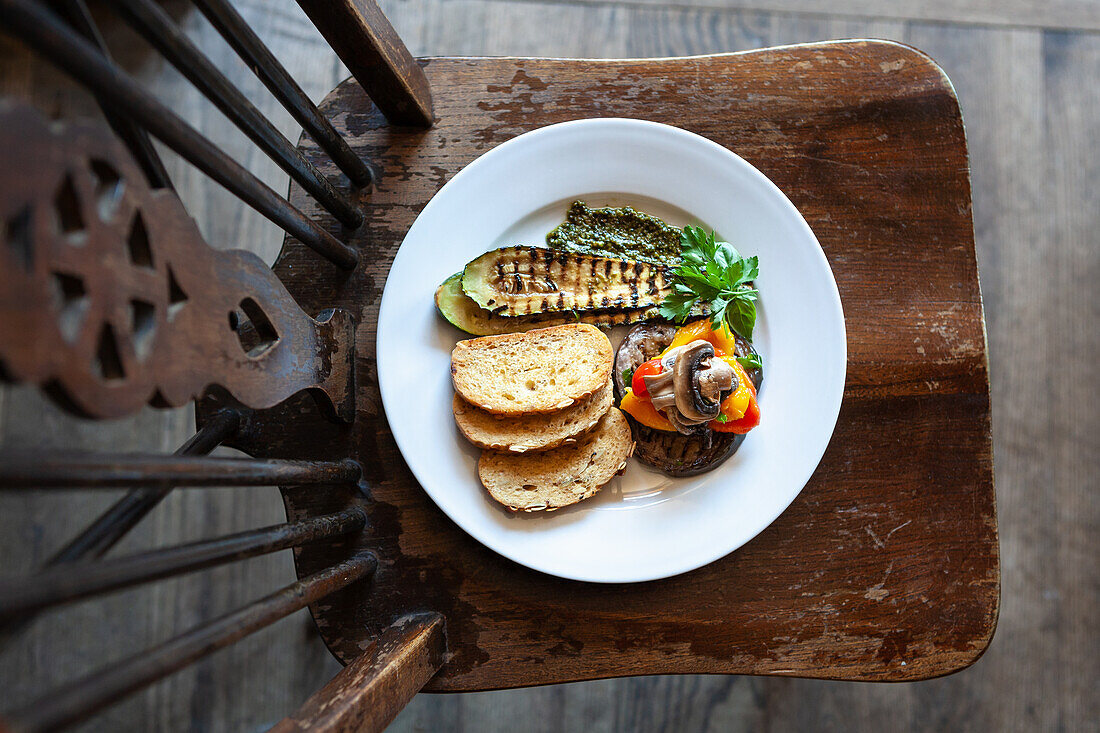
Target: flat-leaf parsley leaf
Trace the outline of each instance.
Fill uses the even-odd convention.
[[[698,227],[686,226],[681,233],[682,261],[675,270],[671,291],[662,303],[660,310],[662,316],[678,323],[685,322],[696,305],[701,302],[710,306],[712,327],[719,328],[723,322],[743,337],[751,340],[756,318],[756,303],[759,293],[751,284],[759,275],[759,264],[757,256],[743,258],[730,243],[717,240],[713,231],[708,234]]]

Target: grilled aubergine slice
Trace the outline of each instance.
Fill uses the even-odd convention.
[[[672,270],[667,266],[528,246],[512,246],[490,251],[467,264],[462,276],[462,289],[479,306],[501,316],[511,317],[550,312],[648,308],[659,306],[671,290]]]
[[[627,415],[636,444],[634,458],[673,477],[692,476],[714,468],[734,454],[746,436],[739,434],[717,432],[704,427],[699,433],[689,435],[653,429],[639,423]],[[616,399],[620,399],[628,386],[623,375],[631,373],[641,364],[660,355],[672,341],[677,329],[673,325],[654,323],[637,325],[624,337],[617,351],[613,375]],[[737,356],[756,354],[750,342],[737,335]],[[758,390],[762,380],[762,371],[753,369],[748,373]]]

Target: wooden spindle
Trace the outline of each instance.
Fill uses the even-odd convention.
[[[363,474],[360,466],[355,460],[317,461],[163,456],[159,455],[41,454],[19,452],[0,454],[0,489],[110,489],[143,486],[188,486],[199,487],[222,486],[258,486],[357,483]]]
[[[366,525],[366,513],[360,508],[356,507],[342,512],[235,534],[100,562],[63,565],[52,568],[31,577],[0,579],[0,615],[9,617],[75,601],[95,595],[305,544],[360,530]]]
[[[111,6],[179,71],[266,154],[344,225],[356,229],[362,222],[362,212],[335,188],[296,148],[217,68],[186,36],[163,9],[149,0],[115,0]]]
[[[300,5],[367,94],[390,123],[429,128],[435,122],[429,83],[424,73],[374,0],[297,0]]]
[[[152,188],[162,188],[173,189],[172,183],[160,157],[145,130],[131,120],[112,112],[105,104],[100,103],[106,121],[127,147],[141,168]],[[86,38],[110,61],[111,56],[84,0],[55,0],[54,5],[71,27]]]
[[[73,562],[90,557],[100,557],[118,541],[171,492],[173,486],[133,489],[117,502],[49,560],[46,564],[51,565]],[[223,410],[211,416],[204,425],[174,453],[178,456],[201,456],[210,452],[239,429],[240,414],[232,410]]]
[[[195,5],[275,97],[357,187],[367,187],[372,179],[372,172],[365,162],[353,152],[347,143],[246,22],[227,0],[195,0]]]
[[[165,487],[133,489],[90,524],[87,528],[45,562],[45,567],[50,568],[102,556],[123,537],[145,516],[170,493],[173,487],[169,485]],[[222,410],[210,416],[205,425],[176,450],[175,455],[206,455],[239,429],[240,414],[232,410]],[[35,620],[35,614],[29,612],[18,619],[0,623],[0,647]]]
[[[109,705],[213,652],[225,647],[258,630],[372,573],[378,564],[375,555],[362,553],[332,567],[304,578],[243,608],[203,624],[167,642],[96,671],[61,688],[0,715],[0,731],[5,723],[14,733],[34,733],[56,730],[80,721]]]
[[[130,116],[163,142],[235,195],[313,250],[343,269],[353,270],[358,262],[358,252],[339,241],[223,152],[166,107],[147,94],[134,80],[108,61],[87,41],[68,28],[58,17],[34,0],[0,0],[0,29],[31,47],[88,88],[117,114]]]

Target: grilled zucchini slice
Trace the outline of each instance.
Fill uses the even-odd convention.
[[[647,308],[659,306],[671,289],[672,268],[654,264],[525,246],[513,246],[490,251],[467,264],[462,277],[462,290],[481,307],[503,316],[519,316],[549,312]]]
[[[442,316],[458,329],[473,335],[494,335],[506,333],[525,332],[533,329],[573,323],[587,323],[603,327],[630,325],[660,318],[659,309],[655,307],[605,312],[557,312],[515,317],[509,317],[495,314],[481,307],[462,291],[462,273],[457,273],[443,282],[435,292],[435,303]]]

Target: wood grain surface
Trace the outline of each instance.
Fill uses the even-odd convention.
[[[933,2],[874,7],[874,16],[845,15],[851,6],[790,3],[780,13],[736,8],[471,0],[389,0],[381,5],[415,55],[660,56],[716,52],[842,37],[885,37],[915,44],[943,65],[958,92],[967,124],[978,256],[988,328],[1003,586],[999,627],[987,655],[964,673],[919,684],[858,684],[782,678],[683,675],[629,678],[497,692],[418,696],[390,727],[396,731],[508,731],[1095,730],[1100,714],[1095,688],[1099,675],[1100,578],[1093,549],[1100,534],[1100,507],[1093,497],[1100,453],[1100,429],[1089,399],[1100,387],[1095,364],[1098,354],[1095,233],[1100,227],[1096,188],[1100,165],[1094,141],[1100,137],[1100,38],[1087,32],[1043,32],[1051,3],[965,4],[986,9],[989,25],[966,25],[957,16],[926,23],[907,19],[933,16]],[[49,614],[0,653],[0,683],[17,701],[262,595],[294,578],[289,554],[277,554],[138,589]],[[291,713],[339,669],[303,611],[112,708],[81,730],[256,731]],[[194,428],[188,412],[148,410],[131,419],[101,423],[73,422],[28,388],[0,391],[0,436],[5,446],[173,451]],[[277,492],[260,488],[246,492],[175,492],[117,549],[122,553],[282,522]],[[53,552],[117,497],[87,493],[33,498],[0,496],[0,544],[10,573],[28,570]],[[224,146],[271,187],[285,191],[286,178],[176,75],[153,61],[138,40],[109,22],[105,27],[114,55],[192,124]],[[293,2],[239,0],[238,8],[315,101],[348,75]],[[216,246],[244,246],[272,262],[282,240],[278,228],[241,206],[174,156],[166,156],[174,181],[206,239]],[[90,113],[91,100],[11,44],[4,44],[0,88],[35,101],[50,114]],[[287,135],[296,135],[294,123],[186,2],[166,3],[196,41]],[[1035,25],[1023,25],[1012,12],[1024,6]]]
[[[448,619],[450,658],[428,688],[440,690],[494,689],[643,673],[692,672],[765,673],[848,679],[923,679],[964,668],[984,652],[996,623],[999,587],[985,343],[973,243],[965,140],[955,95],[938,66],[899,43],[853,42],[792,47],[735,55],[653,61],[562,61],[531,59],[431,59],[425,63],[440,118],[430,131],[388,128],[355,83],[342,84],[321,106],[358,151],[381,165],[364,226],[355,239],[369,265],[345,279],[331,278],[291,239],[274,268],[301,301],[359,308],[357,422],[346,428],[309,420],[300,402],[267,412],[235,447],[266,456],[351,455],[362,458],[372,489],[370,547],[383,562],[370,587],[351,587],[314,610],[326,644],[346,663],[393,619],[414,611],[438,611]],[[519,568],[476,544],[442,515],[410,477],[380,412],[372,358],[379,287],[406,229],[441,184],[483,151],[537,126],[589,116],[638,117],[675,124],[726,145],[763,170],[792,200],[814,229],[834,269],[845,307],[849,347],[845,400],[831,445],[808,487],[778,521],[743,549],[688,575],[646,584],[603,586],[562,581]],[[291,517],[327,512],[356,496],[289,489],[284,494]],[[334,559],[322,548],[303,548],[297,556],[299,572],[309,573]],[[292,186],[291,199],[319,217],[324,215]],[[302,146],[319,167],[328,165],[308,141]]]

